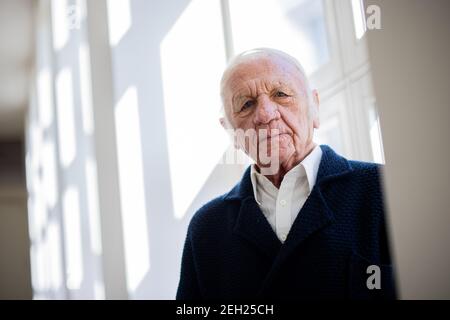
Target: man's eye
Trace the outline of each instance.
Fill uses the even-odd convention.
[[[277,97],[287,97],[289,96],[285,93],[281,91],[277,91],[275,95]]]
[[[250,100],[249,100],[247,101],[243,104],[243,105],[241,109],[241,111],[243,111],[251,107],[252,105],[253,107],[254,101]]]

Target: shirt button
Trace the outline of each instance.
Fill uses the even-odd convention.
[[[284,207],[286,204],[286,200],[282,199],[284,200],[280,200],[280,205]]]
[[[280,237],[281,241],[285,242],[283,241],[285,241],[287,237],[285,233],[281,234]]]

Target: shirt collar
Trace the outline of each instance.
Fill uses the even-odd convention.
[[[316,182],[319,167],[322,155],[322,151],[319,145],[316,145],[312,151],[297,165],[287,172],[284,178],[301,178],[305,173],[308,183],[309,189],[311,192]],[[251,164],[251,169],[250,176],[255,200],[259,203],[259,200],[257,194],[257,187],[263,188],[272,194],[276,194],[277,190],[275,186],[263,175],[257,171],[255,164]]]
[[[316,145],[316,146],[304,160],[300,163],[304,168],[305,169],[310,190],[312,190],[315,184],[317,179],[317,175],[322,155],[322,151],[319,145]]]

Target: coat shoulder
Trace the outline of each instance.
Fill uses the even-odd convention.
[[[361,192],[364,194],[364,198],[375,202],[382,201],[383,196],[382,173],[384,167],[382,164],[360,161],[349,160],[350,165],[352,169],[350,177],[351,177],[350,182],[351,181],[353,188],[357,188]]]
[[[362,161],[354,160],[348,160],[353,170],[370,172],[372,171],[376,171],[382,169],[384,166],[385,165],[377,163],[371,162]]]
[[[378,181],[384,167],[384,165],[377,163],[353,160],[349,160],[349,163],[351,167],[354,174],[360,176],[360,177]]]
[[[224,217],[224,213],[226,208],[228,204],[224,197],[226,195],[221,195],[209,201],[202,206],[195,212],[190,221],[188,229],[188,233],[192,236],[213,229],[218,226],[220,226],[220,221],[223,221]]]

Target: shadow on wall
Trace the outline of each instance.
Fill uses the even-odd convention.
[[[26,193],[23,158],[23,146],[22,142],[1,142],[0,145],[0,299],[31,299],[32,295],[29,252],[28,231]]]
[[[132,105],[136,105],[136,117],[131,116],[131,121],[136,120],[139,130],[128,137],[134,140],[136,135],[141,144],[128,153],[139,152],[142,163],[135,163],[136,157],[124,157],[122,168],[119,149],[119,168],[125,170],[120,174],[121,194],[125,203],[121,207],[125,209],[124,224],[125,251],[133,247],[133,242],[139,246],[134,254],[129,252],[126,256],[131,259],[130,264],[136,264],[143,260],[147,266],[146,270],[138,269],[141,274],[138,278],[133,280],[130,297],[134,299],[174,299],[178,283],[182,251],[188,223],[193,213],[207,201],[229,189],[240,178],[241,168],[220,164],[215,166],[201,189],[181,217],[176,219],[171,171],[170,150],[173,146],[169,144],[162,70],[161,45],[166,36],[192,1],[175,1],[155,2],[136,0],[130,2],[130,25],[127,31],[112,49],[113,70],[118,148],[121,149],[121,139],[123,145],[135,142],[120,137],[120,130],[126,129],[135,130],[130,124],[121,125],[116,114],[125,114],[116,108],[125,108],[127,113],[134,112]],[[131,187],[137,182],[137,191],[143,183],[143,200],[123,188]],[[127,232],[126,214],[131,214],[134,218],[139,219],[145,224],[146,228],[135,221],[128,223],[128,227],[136,226]],[[137,209],[145,212],[144,216],[139,217],[132,209],[136,207],[137,202]],[[143,245],[142,241],[146,241],[148,246],[147,252],[142,252]],[[130,103],[124,103],[124,97],[130,97],[130,91],[135,97],[127,98]],[[200,116],[199,122],[191,125],[202,125]],[[142,172],[136,171],[136,167],[142,167]],[[177,157],[171,161],[184,161]],[[179,50],[185,49],[181,43]],[[201,98],[201,88],[199,88],[199,98]],[[217,105],[217,121],[219,108]],[[193,107],[186,104],[186,108]],[[208,152],[207,145],[204,152]]]

